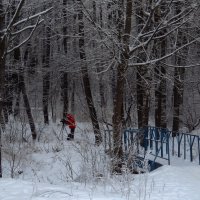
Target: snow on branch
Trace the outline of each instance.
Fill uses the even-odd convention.
[[[130,47],[130,55],[133,55],[135,52],[136,51],[141,48],[145,48],[151,41],[159,39],[166,37],[171,34],[179,28],[185,24],[189,21],[189,19],[185,20],[183,19],[188,16],[189,16],[194,9],[195,8],[188,8],[171,18],[166,21],[167,20],[162,20],[153,30],[149,30],[148,32],[144,31],[144,28],[142,30],[138,35],[137,40],[137,45],[132,45],[134,46]],[[162,31],[167,29],[168,31],[167,33],[162,33]],[[144,26],[145,27],[147,27],[148,19],[146,23]],[[170,31],[168,27],[172,27],[172,29]],[[159,32],[162,35],[157,36]],[[167,17],[167,13],[164,18],[164,19]],[[138,43],[139,41],[139,45]],[[141,41],[143,42],[140,42]]]
[[[38,17],[39,16],[43,15],[47,13],[53,9],[53,7],[51,7],[43,11],[31,16],[27,18],[25,18],[13,24],[13,27],[17,27],[16,26],[21,24],[29,20],[31,20]]]
[[[52,7],[51,7],[45,10],[35,14],[28,17],[26,17],[20,20],[19,19],[20,12],[25,2],[25,0],[20,0],[20,1],[17,7],[13,16],[8,25],[5,29],[1,31],[3,36],[2,37],[2,41],[6,38],[8,38],[8,40],[12,39],[12,37],[13,37],[20,34],[25,31],[30,30],[31,30],[31,32],[28,37],[21,42],[16,46],[9,50],[9,48],[5,54],[6,54],[10,53],[24,44],[29,40],[35,31],[38,25],[44,21],[45,20],[41,20],[41,16],[49,12],[54,8]],[[37,17],[37,22],[33,25],[24,25],[27,22],[33,19],[36,19]],[[18,30],[16,30],[18,25],[22,25],[23,24],[24,26],[24,27]]]
[[[39,16],[35,25],[34,26],[34,27],[29,35],[29,36],[16,46],[13,48],[9,50],[7,50],[7,54],[11,53],[12,52],[17,49],[24,44],[29,41],[29,40],[32,36],[36,29],[39,24],[45,20],[40,20],[40,16]]]
[[[11,33],[12,37],[13,36],[17,35],[27,30],[30,30],[31,28],[31,30],[35,28],[35,25],[31,25],[29,26],[28,26],[18,31]],[[41,20],[39,23],[39,24],[43,21],[45,20]]]
[[[19,16],[19,14],[22,8],[25,1],[26,0],[21,0],[17,7],[15,12],[8,26],[7,25],[7,30],[9,30],[13,25],[18,18]]]
[[[171,52],[172,53],[166,54],[166,55],[156,59],[150,60],[145,61],[147,62],[138,63],[134,63],[129,65],[129,67],[142,66],[157,63],[155,62],[159,62],[172,56],[176,53],[183,49],[184,48],[185,48],[198,41],[199,39],[200,41],[200,37],[198,38],[197,38],[193,40],[192,41],[187,43],[188,44],[183,45],[180,47]]]

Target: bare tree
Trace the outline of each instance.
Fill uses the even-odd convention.
[[[69,74],[67,70],[66,70],[62,72],[61,87],[62,91],[63,107],[63,117],[65,113],[69,111],[69,79]],[[67,12],[67,0],[63,0],[63,11],[62,9],[63,17],[63,38],[63,46],[66,57],[68,53],[68,39],[67,35],[68,31],[67,26],[68,25],[67,22],[68,22],[67,17],[68,19]]]
[[[162,62],[159,62],[155,63],[155,71],[154,69],[155,77],[155,122],[155,126],[158,127],[166,128],[167,127],[166,114],[166,66],[163,66]],[[155,56],[155,57],[159,57],[159,56],[163,57],[166,54],[167,44],[166,38],[164,38],[159,41],[156,41],[154,44],[153,50],[156,55]],[[154,25],[157,26],[160,22],[163,16],[162,11],[165,7],[167,4],[163,2],[155,11],[154,18],[155,22]],[[160,32],[157,36],[162,35],[168,30],[164,29],[163,28],[163,32]]]
[[[182,105],[183,107],[183,98],[184,86],[185,68],[183,67],[175,67],[174,72],[174,77],[173,96],[173,104],[174,108],[173,113],[173,122],[172,126],[173,136],[176,136],[177,132],[178,132],[180,127],[180,123],[181,119],[180,118],[182,114],[183,110],[181,107]],[[176,47],[178,48],[188,43],[188,38],[181,28],[179,28],[178,30],[177,28],[176,41]],[[185,59],[183,58],[181,54],[184,54],[184,56],[187,56],[188,52],[188,48],[185,48],[183,52],[183,50],[175,54],[175,56],[174,60],[176,66],[186,65],[187,64]],[[183,4],[179,2],[178,1],[175,5],[175,10],[176,14],[180,14],[182,12]]]
[[[97,117],[97,115],[93,99],[91,89],[89,76],[87,66],[87,62],[85,50],[85,45],[84,30],[83,11],[83,6],[81,1],[79,0],[77,0],[78,11],[78,15],[79,25],[78,23],[79,29],[79,51],[81,62],[81,70],[84,87],[84,90],[88,107],[89,109],[90,116],[92,123],[95,136],[95,142],[98,146],[102,141],[102,138],[100,130],[99,123]]]
[[[3,1],[0,1],[0,111],[1,125],[3,124],[2,113],[5,99],[4,98],[5,90],[4,92],[5,84],[5,72],[6,68],[5,67],[6,55],[18,49],[30,39],[35,31],[37,27],[43,20],[40,19],[40,16],[50,11],[52,8],[48,9],[44,11],[22,19],[20,19],[20,13],[24,5],[25,1],[26,0],[20,0],[20,1],[15,9],[13,13],[15,13],[13,15],[7,23],[5,21],[6,12],[4,8]],[[18,39],[20,35],[27,31],[31,31],[30,32],[27,37],[24,38],[20,41],[14,46],[13,47],[13,42],[12,40]],[[34,24],[32,25],[26,23],[33,20],[35,20]],[[0,176],[2,176],[2,166],[0,166]],[[36,136],[34,132],[32,135],[34,140],[35,138],[36,140]],[[23,86],[22,92],[25,96],[25,91]],[[1,155],[0,157],[0,165],[1,163]]]
[[[45,27],[46,39],[44,39],[43,48],[44,49],[43,54],[43,67],[44,71],[43,80],[43,106],[44,122],[45,124],[49,124],[49,111],[48,113],[49,98],[50,80],[50,62],[51,44],[51,39],[50,41],[51,35],[51,27],[47,26]]]
[[[121,173],[122,161],[121,162],[122,156],[122,137],[121,132],[122,128],[123,106],[124,87],[125,83],[125,74],[128,66],[129,54],[129,43],[131,30],[132,16],[132,0],[128,0],[126,5],[126,9],[125,16],[122,9],[124,5],[123,6],[123,1],[119,1],[118,4],[118,16],[120,17],[118,23],[118,36],[119,40],[122,44],[122,50],[120,53],[120,62],[117,67],[117,78],[116,95],[114,104],[113,115],[113,128],[114,156],[115,156],[113,160],[113,171],[116,172]],[[124,20],[125,18],[125,22],[124,24]]]

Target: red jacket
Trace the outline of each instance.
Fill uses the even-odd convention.
[[[71,114],[67,114],[66,116],[66,120],[65,121],[67,125],[68,125],[70,129],[75,128],[76,128],[76,122],[74,116]]]

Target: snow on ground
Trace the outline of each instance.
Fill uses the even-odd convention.
[[[93,145],[94,141],[93,134],[88,139],[88,132],[91,132],[91,127],[79,123],[79,127],[76,131],[75,141],[66,141],[66,132],[63,135],[63,140],[57,140],[60,136],[60,126],[47,127],[43,129],[40,142],[30,145],[25,144],[19,148],[14,148],[12,152],[8,152],[3,156],[7,159],[3,159],[3,179],[0,179],[0,200],[130,200],[200,200],[200,192],[199,188],[200,182],[200,166],[178,158],[174,158],[172,164],[175,166],[170,166],[166,165],[150,173],[135,175],[126,172],[122,175],[109,176],[109,160],[101,147],[97,147]],[[12,158],[16,158],[14,168],[14,179],[10,179],[11,174]],[[24,158],[16,157],[13,153],[14,150]],[[9,144],[3,144],[3,148],[7,147]],[[23,154],[20,153],[22,150]]]
[[[127,182],[127,183],[122,190],[120,185],[114,185],[113,180],[106,183],[101,182],[87,185],[73,182],[74,183],[70,183],[64,184],[62,186],[22,181],[23,180],[5,179],[0,180],[0,199],[3,200],[68,200],[99,200],[103,199],[110,200],[124,200],[128,199],[143,200],[200,200],[200,192],[199,188],[200,182],[200,167],[181,167],[165,166],[148,174],[138,175],[136,176],[134,181]],[[118,184],[118,182],[114,183]]]

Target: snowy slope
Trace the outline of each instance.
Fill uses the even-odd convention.
[[[200,184],[200,167],[182,167],[164,166],[154,171],[149,174],[138,175],[134,181],[128,182],[124,185],[123,194],[120,190],[120,184],[111,186],[113,183],[112,181],[102,184],[102,182],[91,184],[86,185],[78,183],[68,183],[62,186],[58,186],[47,184],[35,183],[18,180],[8,179],[4,179],[0,180],[0,199],[3,200],[72,200],[102,200],[100,199],[115,200],[121,199],[123,200],[127,199],[144,200],[200,200],[200,192],[199,188]],[[116,181],[115,184],[119,184]]]
[[[172,163],[177,166],[164,166],[150,173],[135,175],[128,173],[126,170],[123,175],[117,176],[111,176],[109,173],[110,167],[109,163],[110,161],[105,154],[103,148],[95,146],[93,141],[93,137],[87,138],[94,135],[90,134],[90,128],[84,125],[77,130],[74,143],[66,140],[67,135],[65,131],[62,140],[57,139],[60,133],[60,127],[53,126],[54,133],[50,128],[44,129],[41,140],[35,144],[24,144],[15,150],[18,156],[21,151],[24,159],[18,158],[19,165],[16,165],[14,172],[14,179],[9,179],[11,169],[10,164],[12,160],[12,154],[4,154],[3,165],[3,179],[0,179],[0,200],[200,200],[200,166],[182,159],[174,158]],[[8,147],[7,142],[3,147]],[[18,173],[20,170],[22,173]]]
[[[159,169],[155,171],[150,173],[148,177],[148,183],[147,196],[151,198],[147,198],[147,199],[156,200],[162,200],[160,199],[167,200],[200,200],[200,192],[199,188],[200,182],[200,167],[198,166],[189,167],[177,166],[164,166]]]

